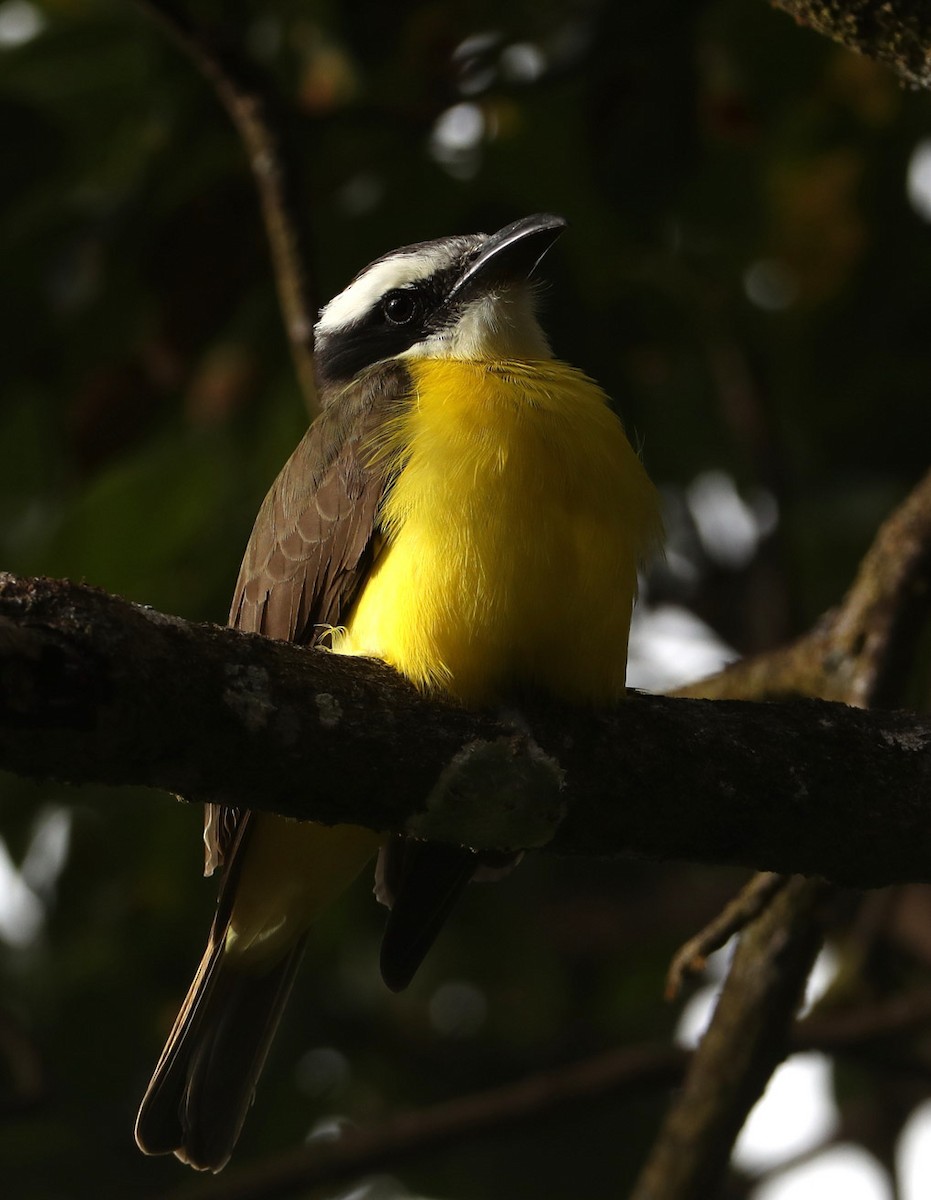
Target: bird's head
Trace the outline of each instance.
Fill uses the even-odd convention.
[[[410,356],[461,359],[536,359],[552,357],[546,339],[535,317],[531,277],[535,267],[565,227],[565,219],[546,213],[515,221],[494,234],[452,236],[396,249],[371,263],[322,309],[315,331],[317,377],[324,386],[343,385],[367,367],[391,357]]]

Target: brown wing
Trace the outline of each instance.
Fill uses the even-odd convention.
[[[338,624],[349,609],[370,566],[373,555],[377,517],[390,472],[386,463],[372,464],[365,448],[374,431],[404,400],[409,390],[408,375],[400,364],[386,362],[341,394],[312,424],[270,490],[258,514],[236,584],[229,619],[230,626],[278,639],[314,644],[326,626]],[[205,815],[206,874],[224,862],[240,823],[240,810],[207,804]]]
[[[233,627],[278,639],[312,643],[319,637],[316,626],[336,623],[349,606],[363,576],[383,489],[383,480],[361,461],[358,431],[354,431],[321,470],[326,455],[325,432],[317,421],[309,430],[276,481],[261,508],[246,550],[228,620]]]

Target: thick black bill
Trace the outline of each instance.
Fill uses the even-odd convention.
[[[462,300],[479,288],[520,281],[528,279],[542,258],[568,224],[564,218],[551,214],[537,214],[513,222],[488,238],[476,258],[471,261],[449,295],[451,301]]]

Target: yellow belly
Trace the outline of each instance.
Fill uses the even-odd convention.
[[[601,390],[579,373],[555,362],[505,364],[412,360],[410,365],[416,394],[408,411],[383,431],[371,453],[389,455],[399,473],[381,516],[383,546],[355,605],[333,637],[334,651],[382,658],[424,688],[442,688],[470,703],[491,703],[532,687],[575,702],[607,703],[623,695],[628,635],[638,564],[659,538],[657,496]],[[225,948],[240,969],[263,972],[293,945],[322,907],[344,888],[378,848],[381,835],[344,825],[328,828],[255,813]]]
[[[383,511],[384,546],[354,608],[332,642],[336,651],[382,658],[421,686],[442,688],[471,703],[485,703],[505,698],[516,689],[537,688],[572,701],[607,702],[623,694],[629,625],[639,564],[659,537],[657,496],[601,390],[581,373],[554,361],[497,364],[411,359],[415,397],[408,411],[386,431],[376,452],[392,456],[400,470]]]

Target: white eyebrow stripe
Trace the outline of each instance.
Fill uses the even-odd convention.
[[[328,333],[346,326],[363,316],[390,290],[408,285],[427,278],[450,261],[450,252],[447,246],[431,252],[419,252],[386,259],[375,264],[369,268],[322,309],[317,326],[317,333]]]

